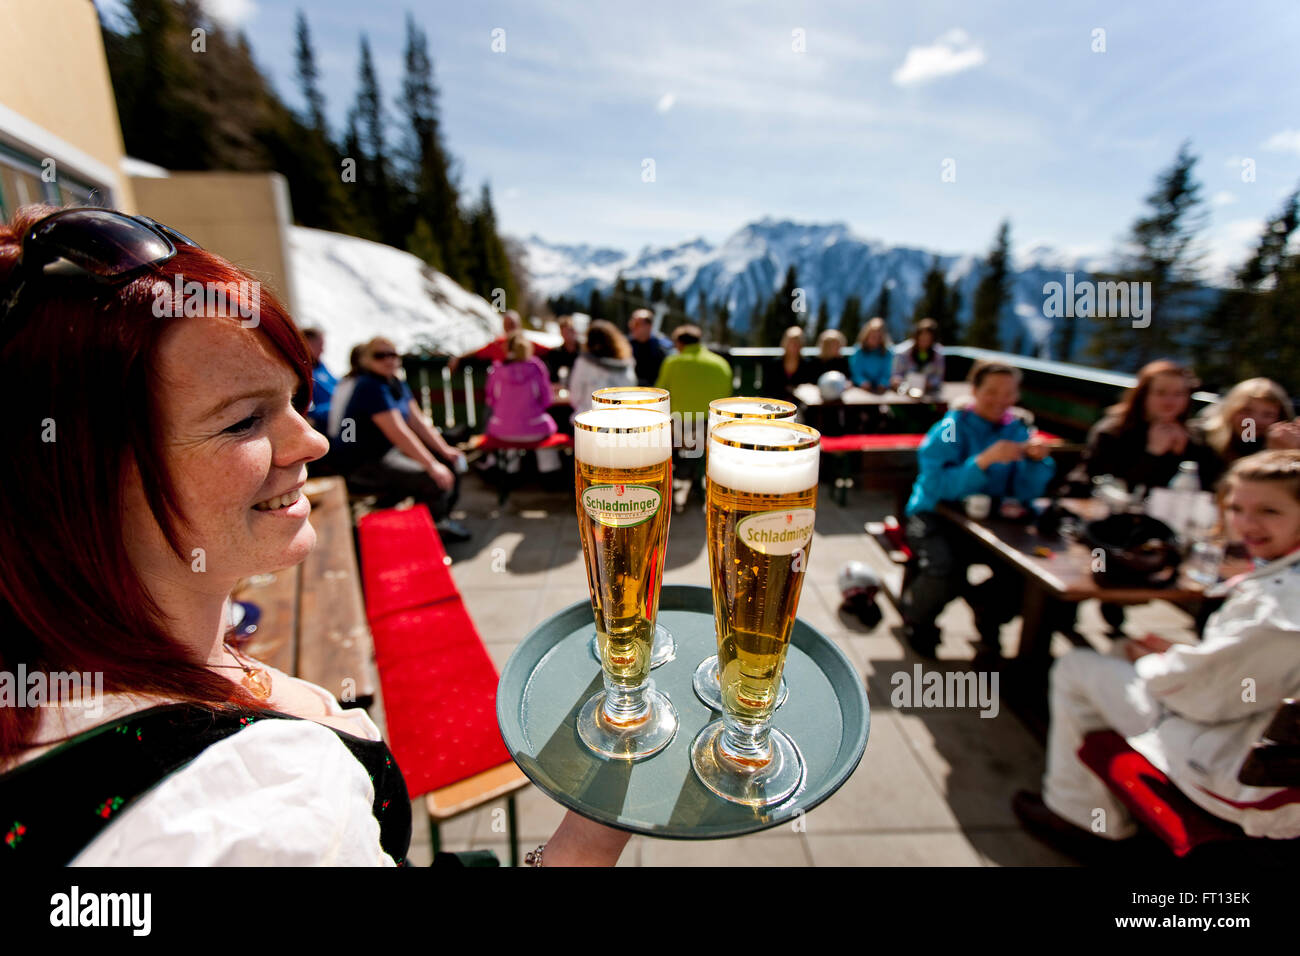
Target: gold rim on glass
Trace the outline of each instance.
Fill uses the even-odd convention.
[[[758,397],[738,396],[713,400],[709,406],[710,413],[724,419],[760,421],[769,420],[783,421],[794,417],[798,410],[796,404],[783,400]],[[761,405],[772,405],[780,407],[780,411],[767,413],[748,411],[740,411],[719,407],[725,404],[740,402]]]
[[[639,425],[615,425],[589,424],[582,419],[595,413],[605,413],[616,410],[614,406],[607,408],[587,410],[574,417],[573,422],[574,426],[588,432],[599,433],[634,433],[655,431],[671,425],[672,418],[666,413],[651,409],[637,409],[637,411],[662,416],[661,420]]]
[[[772,452],[806,450],[819,445],[821,436],[817,430],[805,425],[784,420],[742,419],[734,419],[718,424],[713,430],[711,440],[727,446],[747,450]],[[803,436],[806,440],[790,443],[758,444],[725,437],[724,432],[747,427],[765,429],[785,429]]]
[[[636,406],[643,405],[655,405],[670,398],[670,394],[667,390],[646,386],[614,386],[597,389],[592,394],[592,401],[611,406],[622,405]],[[604,397],[616,393],[627,393],[625,392],[648,393],[656,393],[653,397],[641,398],[618,398],[614,400]]]

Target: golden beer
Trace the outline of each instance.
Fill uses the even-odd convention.
[[[723,709],[748,720],[766,720],[773,711],[811,547],[817,492],[818,448],[802,426],[762,426],[756,437],[754,427],[742,423],[719,427],[710,455],[706,518]],[[768,446],[764,451],[750,454],[730,441]],[[765,467],[756,465],[760,454],[777,460]]]
[[[668,516],[671,509],[671,422],[663,412],[638,409],[592,409],[575,417],[575,477],[576,509],[590,589],[605,691],[588,702],[590,724],[579,718],[578,732],[591,748],[606,756],[634,759],[665,747],[676,727],[674,715],[668,736],[647,752],[623,732],[636,732],[651,720],[654,693],[648,690],[655,617],[666,549]],[[673,712],[665,697],[660,700],[670,716]]]

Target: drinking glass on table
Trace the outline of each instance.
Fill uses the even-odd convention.
[[[665,554],[671,485],[672,421],[662,411],[606,408],[586,411],[574,417],[576,509],[591,594],[604,688],[585,703],[577,719],[577,735],[590,750],[605,758],[635,760],[655,754],[671,743],[679,722],[669,698],[654,689],[650,677],[654,625]]]
[[[722,698],[722,718],[703,728],[691,747],[692,767],[703,784],[722,799],[760,808],[780,803],[794,794],[804,780],[805,764],[794,740],[771,725],[813,537],[821,437],[811,428],[790,422],[738,420],[717,425],[709,439],[706,525]]]
[[[796,404],[784,400],[755,397],[737,396],[715,400],[710,403],[706,439],[706,444],[715,426],[725,422],[744,419],[766,421],[794,421],[798,410]],[[703,660],[697,667],[693,677],[693,687],[697,696],[712,710],[719,711],[723,708],[719,680],[719,660],[716,654]],[[780,707],[788,695],[788,689],[783,678],[780,684],[776,706]]]
[[[613,386],[594,390],[591,396],[592,408],[612,408],[653,410],[671,415],[670,393],[665,389],[641,386]],[[650,618],[656,628],[650,666],[655,668],[675,658],[676,642],[668,628],[658,623],[657,615],[659,591],[656,587],[655,599]],[[593,657],[601,659],[597,636],[593,636],[590,647]],[[671,490],[671,457],[669,463],[669,478]],[[669,510],[666,522],[671,521],[671,508]]]

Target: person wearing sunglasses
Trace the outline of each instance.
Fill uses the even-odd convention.
[[[361,370],[329,425],[332,461],[354,492],[375,493],[393,502],[412,496],[429,507],[443,541],[466,542],[472,534],[449,516],[458,498],[465,454],[449,445],[426,418],[406,381],[398,376],[402,357],[390,340],[379,336],[361,346],[359,362]]]
[[[262,291],[255,321],[175,309],[176,279],[229,287],[251,278],[162,224],[110,210],[27,206],[0,227],[0,432],[0,675],[10,693],[0,711],[0,854],[11,865],[392,865],[406,858],[411,834],[410,804],[403,778],[373,721],[360,709],[344,710],[329,692],[231,650],[231,592],[242,578],[295,566],[316,544],[303,487],[308,465],[324,455],[328,442],[305,419],[311,394],[310,357],[302,335],[273,295]],[[614,863],[627,836],[569,816],[546,847],[546,863]]]

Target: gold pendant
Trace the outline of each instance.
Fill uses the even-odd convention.
[[[271,678],[265,670],[258,668],[246,672],[242,683],[257,699],[266,700],[271,696]]]

